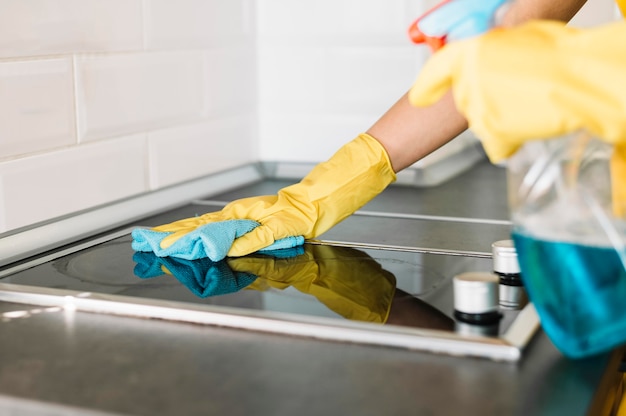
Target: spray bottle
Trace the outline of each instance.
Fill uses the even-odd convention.
[[[483,33],[497,25],[509,5],[509,0],[445,0],[416,19],[409,27],[408,34],[412,42],[418,44],[426,44],[435,52],[447,43],[477,35]]]

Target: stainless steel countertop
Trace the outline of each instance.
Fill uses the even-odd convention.
[[[577,361],[565,359],[541,332],[534,338],[520,363],[503,363],[486,360],[444,356],[392,348],[322,341],[238,330],[2,303],[0,307],[0,410],[22,414],[85,414],[84,410],[135,415],[199,415],[218,414],[291,415],[295,414],[418,415],[481,414],[516,415],[593,414],[620,377],[617,369],[621,351]],[[507,220],[504,171],[485,162],[457,178],[435,188],[392,187],[367,205],[363,210],[500,220]],[[485,251],[495,239],[507,238],[508,225],[406,219],[389,233],[389,225],[374,217],[352,216],[322,237],[337,240],[371,239],[381,234],[376,230],[386,228],[390,236],[377,243],[437,246],[443,249]],[[220,195],[218,199],[230,199],[249,194],[269,193],[286,183],[272,180]],[[142,221],[150,225],[175,220],[166,213]],[[185,208],[191,215],[204,207],[198,203]]]

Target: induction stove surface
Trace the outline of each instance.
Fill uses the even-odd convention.
[[[537,322],[527,310],[531,306],[524,303],[499,308],[501,319],[494,325],[475,325],[455,319],[452,278],[460,273],[472,271],[489,272],[492,267],[490,258],[412,251],[346,246],[312,242],[297,248],[252,255],[215,262],[205,259],[192,261],[170,258],[160,258],[151,253],[135,252],[131,247],[130,228],[2,271],[0,271],[0,298],[15,300],[18,293],[22,302],[65,305],[69,297],[85,311],[118,313],[153,318],[169,319],[356,342],[362,342],[429,350],[460,355],[475,355],[507,360],[519,359],[519,353],[537,327]]]

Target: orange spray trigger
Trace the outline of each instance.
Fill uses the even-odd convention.
[[[409,37],[415,44],[426,44],[435,52],[447,43],[467,38],[481,34],[493,28],[506,10],[511,0],[444,0],[423,14],[410,25],[408,32]]]
[[[446,44],[446,35],[440,36],[430,36],[426,34],[420,29],[419,24],[421,20],[452,0],[443,0],[442,2],[434,6],[419,17],[409,26],[408,35],[411,41],[416,44],[425,44],[429,46],[434,53]]]
[[[408,35],[412,42],[416,44],[425,44],[429,46],[433,52],[437,51],[446,44],[446,36],[438,37],[429,36],[425,34],[421,31],[417,25],[418,21],[415,21],[409,28]]]

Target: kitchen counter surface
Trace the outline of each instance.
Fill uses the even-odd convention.
[[[565,359],[541,331],[535,336],[519,362],[513,363],[439,355],[388,347],[349,344],[198,325],[123,317],[2,302],[0,306],[0,410],[1,414],[52,415],[114,414],[135,415],[200,415],[217,414],[240,415],[328,415],[343,414],[366,415],[586,415],[596,415],[618,386],[621,350],[579,361]],[[483,162],[469,172],[435,188],[392,187],[367,205],[363,210],[478,219],[478,223],[430,219],[398,219],[404,222],[386,237],[379,237],[382,219],[365,215],[351,217],[321,237],[332,240],[353,241],[363,240],[378,244],[409,245],[456,251],[488,252],[491,242],[508,237],[504,170]],[[273,192],[286,182],[273,181],[206,198],[220,200]],[[143,225],[154,225],[175,220],[167,213],[142,220]],[[200,202],[175,212],[192,215],[207,207]]]
[[[145,415],[202,415],[217,414],[240,415],[455,415],[583,415],[603,393],[600,388],[616,370],[609,355],[574,362],[564,359],[543,335],[534,340],[524,361],[512,364],[479,359],[458,358],[396,349],[318,341],[185,324],[62,311],[37,312],[42,309],[13,304],[1,304],[0,395],[120,414]],[[0,408],[29,409],[30,403],[0,399]]]

